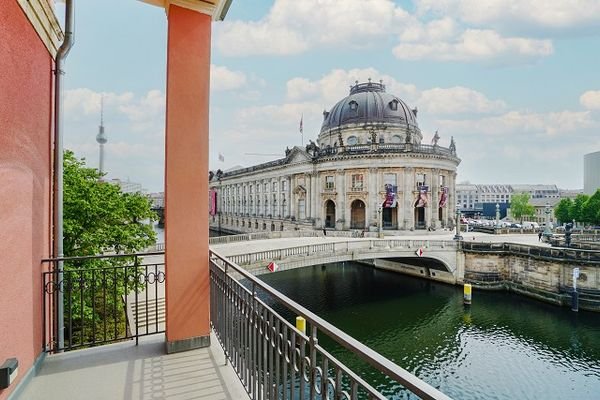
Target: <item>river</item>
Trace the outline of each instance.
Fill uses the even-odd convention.
[[[600,399],[600,315],[586,312],[575,312],[509,293],[474,290],[472,306],[465,308],[462,303],[462,288],[414,278],[354,263],[311,267],[262,275],[261,279],[354,337],[455,399]],[[400,387],[325,337],[319,337],[319,343],[390,398],[395,399],[413,398]]]

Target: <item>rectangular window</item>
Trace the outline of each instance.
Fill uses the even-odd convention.
[[[249,193],[252,194],[253,192],[253,187],[251,184],[249,187]]]
[[[286,192],[288,189],[288,181],[286,180],[284,181],[282,181],[282,191]]]
[[[277,183],[276,181],[272,183],[272,191],[275,192],[277,191]]]
[[[363,188],[363,175],[361,174],[353,174],[351,177],[351,186],[353,190],[362,190]]]
[[[417,191],[422,185],[423,187],[426,183],[426,175],[424,174],[417,174],[416,177],[416,181]]]
[[[397,175],[395,174],[391,174],[387,173],[383,175],[384,187],[384,188],[388,185],[390,185],[394,187],[397,186]]]
[[[330,190],[334,189],[335,185],[334,178],[334,176],[326,176],[325,185],[325,189]]]
[[[269,187],[268,183],[264,183],[264,192],[267,193],[269,189]]]
[[[260,193],[260,184],[256,184],[256,192],[259,193]]]
[[[439,184],[441,188],[442,188],[446,186],[446,182],[445,177],[444,175],[440,175],[439,178]]]

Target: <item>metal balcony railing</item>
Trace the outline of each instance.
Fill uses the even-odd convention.
[[[43,331],[44,351],[51,352],[84,348],[126,340],[136,339],[136,344],[139,337],[164,332],[165,303],[164,286],[166,278],[163,261],[153,263],[145,262],[144,257],[163,255],[163,252],[139,254],[71,257],[44,260],[44,264],[49,264],[48,271],[42,273]],[[58,307],[62,296],[63,311],[62,325],[59,320]],[[59,328],[64,332],[64,344],[59,342]],[[64,267],[62,272],[58,270],[58,261],[64,261]]]
[[[387,398],[319,345],[318,335],[325,335],[416,395],[424,399],[450,399],[442,393],[308,310],[250,274],[236,264],[212,251],[210,251],[210,264],[211,323],[213,330],[224,349],[225,355],[232,365],[252,399],[383,399]],[[298,330],[257,295],[259,291],[294,315],[305,317],[310,327],[308,336]],[[237,278],[243,279],[243,286]]]

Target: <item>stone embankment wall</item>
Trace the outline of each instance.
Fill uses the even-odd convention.
[[[567,306],[571,304],[571,294],[573,290],[573,268],[578,267],[580,271],[580,275],[577,281],[577,289],[580,293],[579,308],[595,311],[600,311],[600,262],[556,257],[552,259],[545,256],[516,254],[509,252],[495,252],[473,251],[465,250],[465,267],[464,282],[472,283],[475,287],[487,289],[503,289],[516,292],[548,302]]]

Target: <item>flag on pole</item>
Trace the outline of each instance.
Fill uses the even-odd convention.
[[[219,152],[218,157],[219,161],[224,162],[224,156],[220,153]]]
[[[302,135],[303,131],[303,115],[302,113],[301,118],[299,126],[299,130]]]

